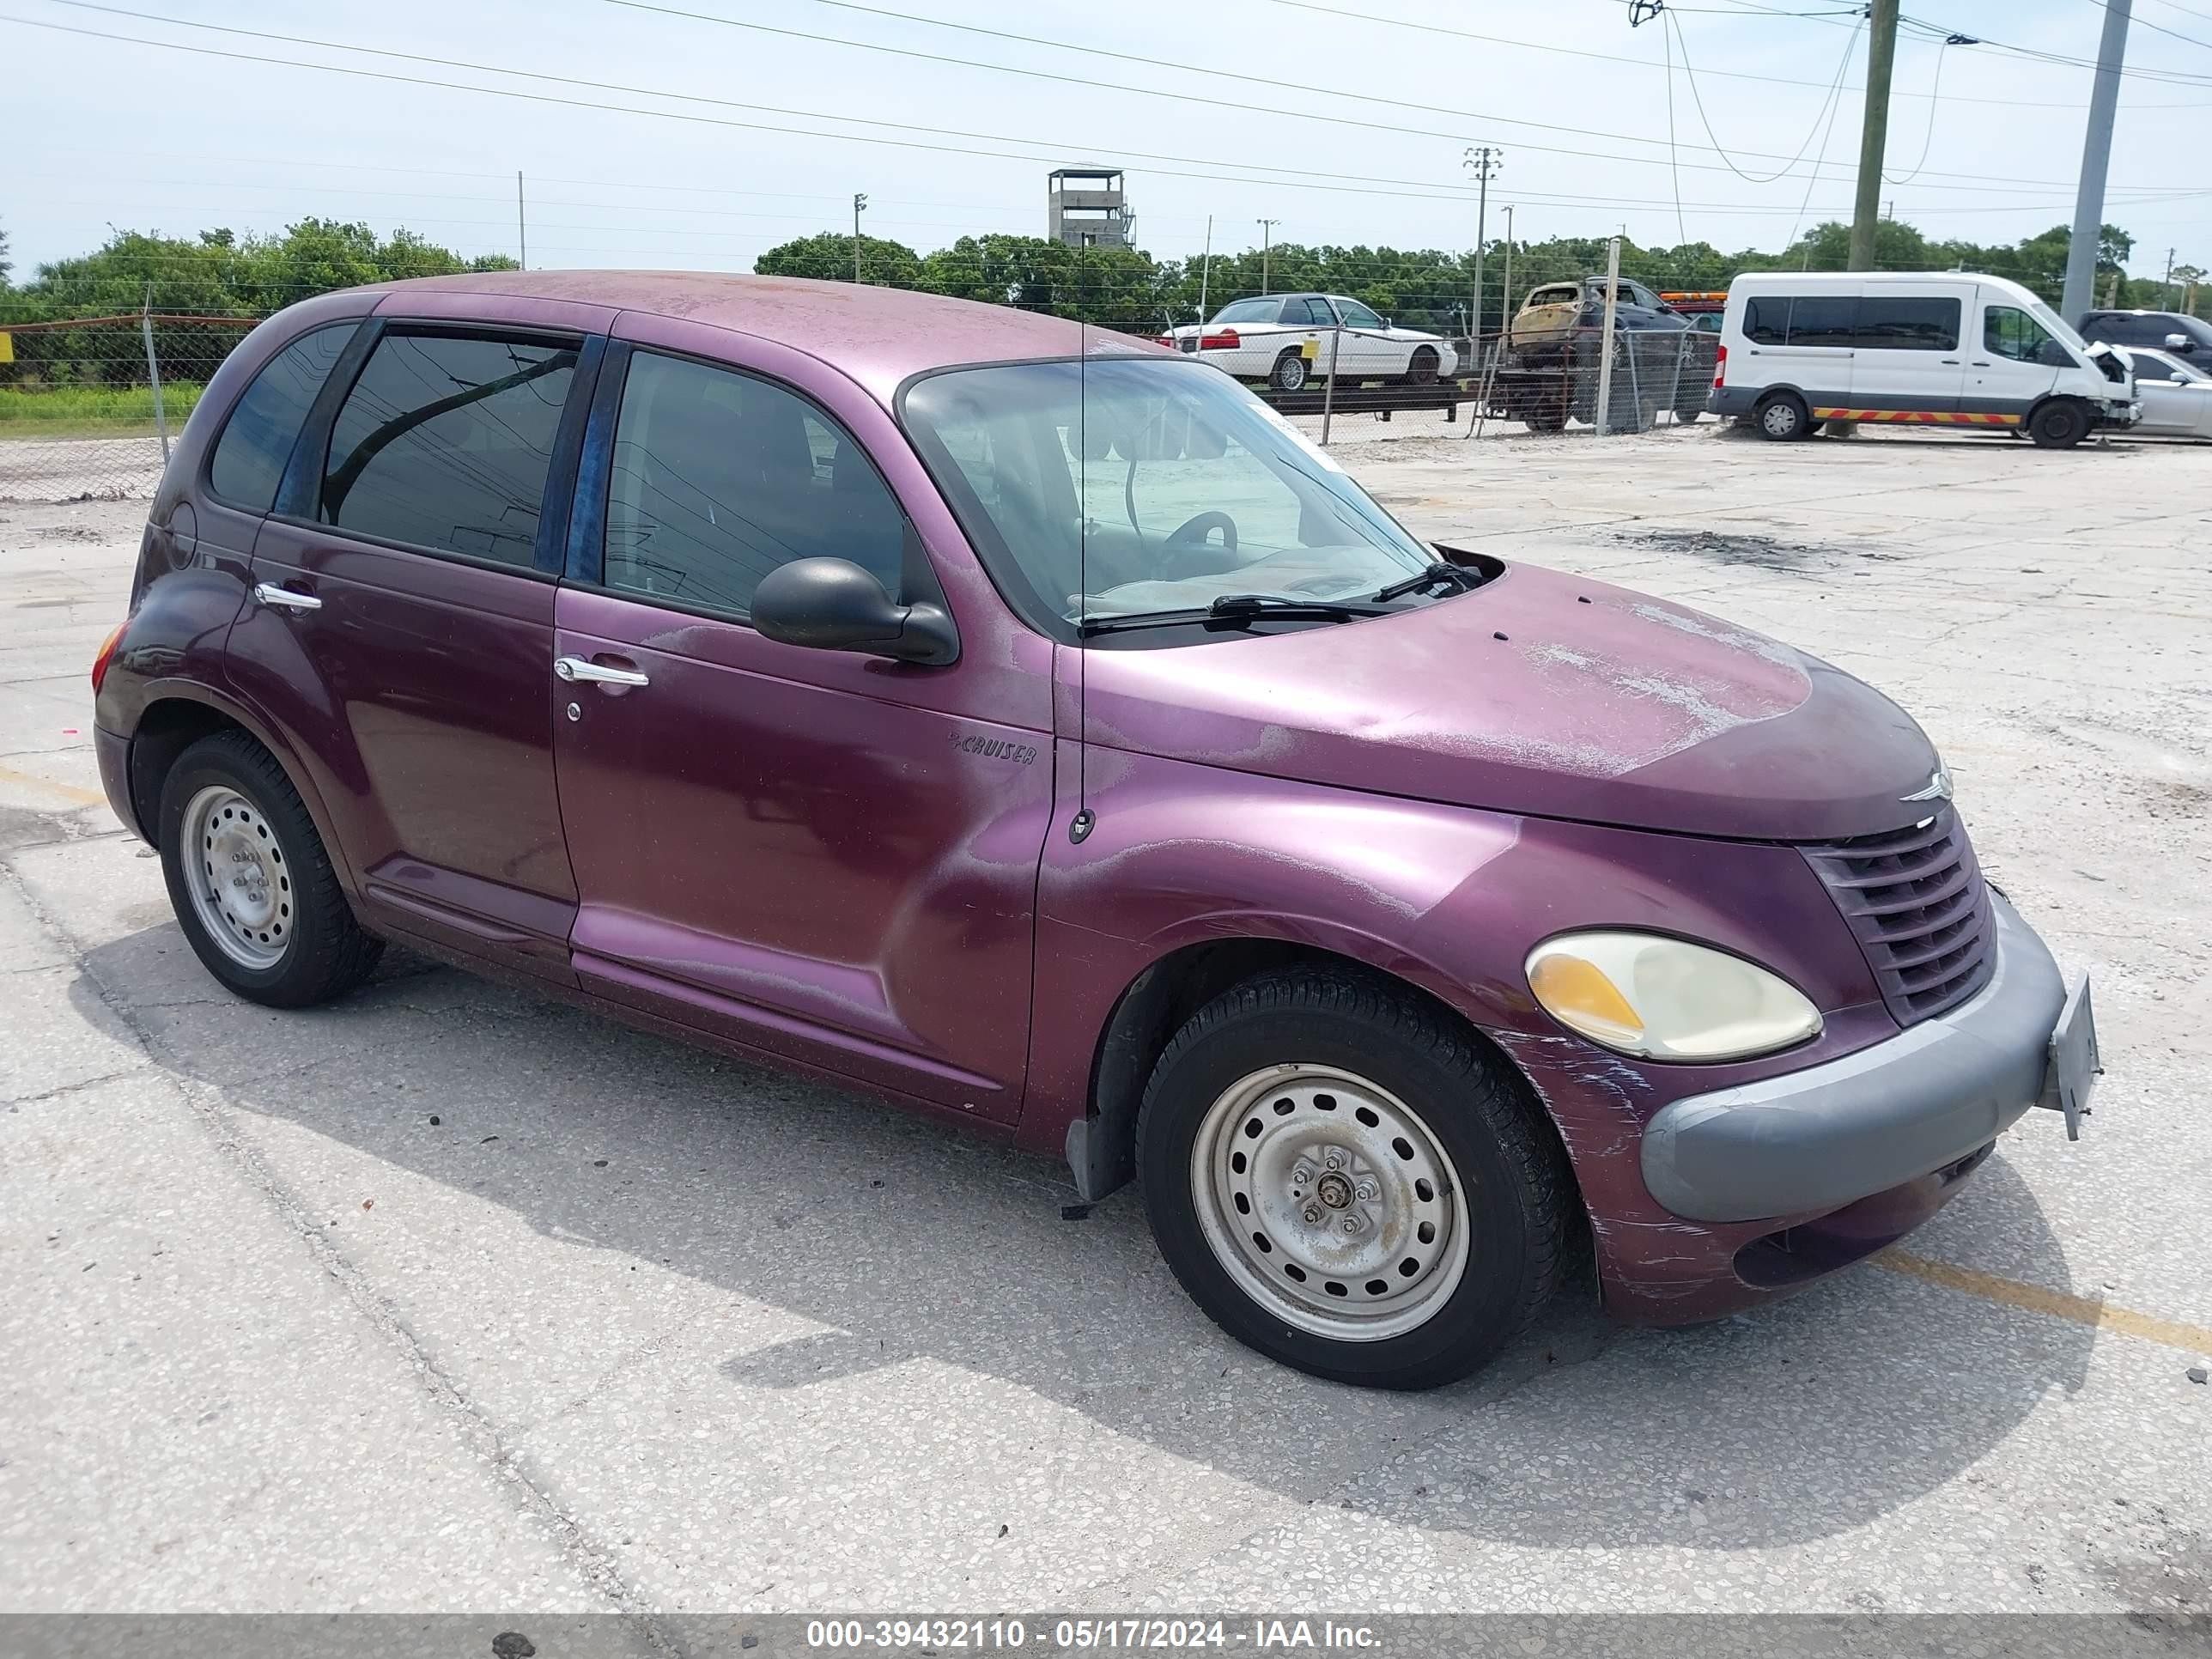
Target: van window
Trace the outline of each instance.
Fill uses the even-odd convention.
[[[1959,298],[1902,297],[1869,291],[1860,299],[1854,340],[1857,348],[1952,351],[1958,347],[1962,312]]]
[[[1744,330],[1747,338],[1758,344],[1809,347],[1850,347],[1854,341],[1858,300],[1854,296],[1784,296],[1770,295],[1747,301]]]
[[[901,596],[905,523],[901,508],[856,441],[817,407],[776,385],[730,370],[641,351],[631,361],[617,422],[606,519],[603,581],[606,586],[659,603],[745,617],[761,578],[787,562],[817,555],[847,559],[870,571],[894,598]]]
[[[378,343],[337,416],[321,495],[322,521],[368,536],[522,568],[531,567],[554,442],[578,357],[575,347],[461,335],[387,333]]]
[[[1984,345],[1991,352],[2023,362],[2051,362],[2045,349],[2057,346],[2053,336],[2027,312],[2014,307],[1992,305],[1986,309]]]
[[[210,461],[209,477],[213,494],[226,501],[261,513],[270,510],[292,450],[317,394],[356,331],[356,320],[318,328],[292,343],[265,364],[230,413]]]

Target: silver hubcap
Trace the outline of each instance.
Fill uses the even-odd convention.
[[[255,805],[233,788],[215,785],[197,792],[186,806],[180,837],[197,919],[226,955],[243,967],[264,971],[282,959],[294,933],[291,871],[274,830]]]
[[[1336,1340],[1379,1340],[1419,1327],[1447,1302],[1464,1276],[1470,1250],[1467,1206],[1451,1162],[1417,1114],[1377,1084],[1326,1065],[1283,1065],[1247,1076],[1220,1095],[1206,1113],[1193,1147],[1189,1176],[1200,1224],[1218,1261],[1247,1294],[1302,1331]]]
[[[1279,377],[1282,388],[1293,391],[1302,386],[1306,377],[1306,370],[1302,359],[1291,358],[1285,360]]]
[[[1769,405],[1763,416],[1763,423],[1765,430],[1778,436],[1785,434],[1794,428],[1796,420],[1795,410],[1784,403]]]

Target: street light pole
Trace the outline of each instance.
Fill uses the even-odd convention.
[[[1486,203],[1487,184],[1502,163],[1502,150],[1493,145],[1468,146],[1463,155],[1463,164],[1474,173],[1479,181],[1478,235],[1475,247],[1474,335],[1479,338],[1482,330],[1484,295],[1484,246],[1486,233]]]
[[[854,221],[854,280],[856,285],[862,283],[862,241],[860,226],[861,214],[867,205],[868,198],[865,193],[856,192],[853,198]]]
[[[1261,218],[1256,221],[1263,231],[1262,295],[1266,296],[1270,291],[1268,262],[1270,249],[1272,228],[1279,221],[1271,218]]]

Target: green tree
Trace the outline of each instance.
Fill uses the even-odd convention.
[[[8,236],[4,226],[0,226],[0,289],[9,286],[9,275],[12,270],[12,264],[8,257],[9,250]]]
[[[780,245],[757,257],[754,268],[757,274],[849,282],[854,278],[854,241],[850,233],[823,232]],[[896,241],[864,235],[860,240],[860,279],[866,283],[907,289],[920,286],[921,258],[913,249]]]

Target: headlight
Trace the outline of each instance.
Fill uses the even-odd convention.
[[[1732,954],[1665,937],[1628,932],[1594,931],[1563,935],[1538,946],[1526,959],[1526,977],[1539,1004],[1562,1024],[1602,1045],[1628,1054],[1664,1060],[1710,1061],[1746,1057],[1785,1048],[1820,1032],[1821,1015],[1799,991],[1773,973]]]

